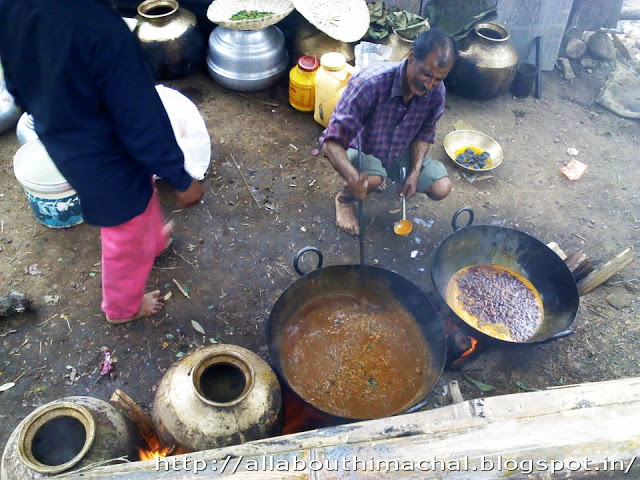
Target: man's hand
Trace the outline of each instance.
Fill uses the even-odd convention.
[[[346,187],[350,194],[354,200],[364,200],[367,194],[368,188],[368,175],[365,173],[361,173],[356,179],[352,181],[346,182]]]
[[[193,179],[188,189],[183,192],[177,192],[177,206],[179,209],[188,208],[193,206],[200,202],[204,194],[204,190],[200,181]]]
[[[414,196],[416,192],[417,188],[417,184],[419,173],[417,174],[411,173],[406,179],[404,185],[397,184],[398,197],[404,196],[406,200],[407,200]]]

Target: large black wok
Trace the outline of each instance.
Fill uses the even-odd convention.
[[[390,414],[415,411],[422,406],[425,398],[431,391],[441,374],[445,363],[446,345],[443,325],[441,319],[433,305],[424,293],[411,282],[397,274],[379,267],[363,265],[340,265],[321,268],[323,256],[317,248],[307,247],[296,254],[294,261],[294,268],[302,277],[287,288],[277,300],[270,314],[267,324],[268,345],[272,364],[280,376],[295,393],[306,402],[319,410],[329,414],[300,393],[285,375],[281,361],[281,342],[284,328],[290,318],[304,305],[312,301],[338,294],[356,295],[364,289],[376,291],[387,289],[415,319],[424,337],[428,354],[426,375],[418,392],[403,408]],[[318,264],[316,269],[306,274],[300,270],[298,263],[301,256],[307,251],[314,251],[318,256]],[[363,412],[342,418],[359,419],[370,418]],[[317,366],[322,370],[322,364]]]
[[[528,341],[519,343],[536,343],[560,338],[572,334],[571,325],[576,317],[579,305],[579,293],[571,271],[560,257],[543,243],[527,233],[511,228],[487,225],[471,225],[473,221],[473,211],[467,206],[457,211],[452,220],[453,233],[443,240],[432,255],[431,264],[431,275],[434,285],[442,297],[446,302],[446,288],[451,277],[461,269],[469,266],[481,264],[497,264],[511,269],[529,280],[541,295],[544,309],[544,318],[539,330]],[[461,326],[468,330],[475,337],[487,338],[512,343],[489,336],[466,323],[454,313]],[[463,212],[469,212],[469,221],[465,227],[457,226],[457,218]]]

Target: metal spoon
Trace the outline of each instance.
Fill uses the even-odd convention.
[[[404,194],[401,198],[402,208],[402,219],[394,224],[394,231],[397,235],[401,235],[403,236],[407,235],[411,232],[413,227],[411,222],[406,219],[406,200]],[[400,172],[402,184],[404,185],[406,178],[406,168],[402,167]]]

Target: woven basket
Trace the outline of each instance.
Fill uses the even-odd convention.
[[[334,39],[348,43],[359,41],[367,32],[370,24],[370,14],[365,0],[292,0],[296,10],[318,29]]]
[[[214,0],[207,9],[207,18],[212,22],[230,29],[241,30],[258,30],[277,23],[291,13],[294,8],[293,4],[288,0]],[[260,18],[244,20],[234,21],[230,19],[232,15],[243,10],[250,11],[273,12],[273,15],[265,16]]]

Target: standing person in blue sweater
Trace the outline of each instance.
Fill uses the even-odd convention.
[[[7,87],[20,106],[34,116],[36,132],[59,170],[79,195],[85,222],[101,227],[103,296],[102,307],[110,323],[123,323],[157,313],[162,306],[159,290],[145,293],[145,286],[156,256],[167,246],[170,226],[164,223],[152,180],[154,173],[168,182],[176,189],[178,206],[182,208],[198,204],[204,193],[202,185],[185,171],[183,154],[176,142],[170,122],[142,56],[137,40],[106,0],[0,0],[0,58],[4,67]]]

